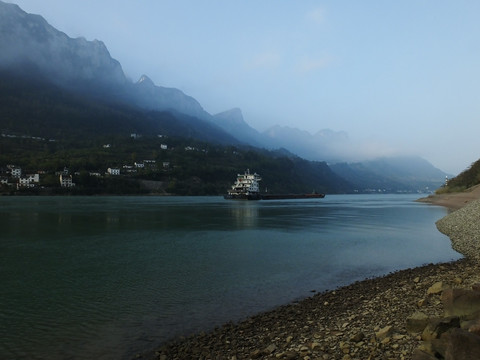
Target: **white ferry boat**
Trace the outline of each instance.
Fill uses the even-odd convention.
[[[251,174],[248,168],[244,174],[237,174],[237,178],[236,181],[228,192],[224,197],[226,199],[253,200],[275,200],[298,199],[309,199],[324,198],[326,194],[321,194],[314,191],[308,194],[274,194],[260,193],[259,181],[263,180],[258,173]]]
[[[247,171],[243,174],[238,174],[236,181],[228,192],[224,197],[226,199],[232,199],[255,200],[260,200],[261,198],[259,185],[259,181],[261,181],[261,177],[257,173],[251,174],[248,168]]]

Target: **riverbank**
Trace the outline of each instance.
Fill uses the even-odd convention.
[[[400,271],[380,278],[370,279],[324,293],[257,315],[237,324],[228,324],[209,332],[167,343],[153,353],[137,356],[147,359],[343,359],[411,359],[414,350],[422,343],[420,335],[407,332],[406,319],[417,311],[421,311],[430,317],[441,317],[444,313],[439,293],[435,288],[440,283],[445,287],[461,286],[468,287],[480,281],[477,240],[480,236],[478,216],[480,212],[480,202],[473,198],[466,201],[466,196],[452,196],[448,199],[442,198],[443,203],[450,202],[452,209],[462,207],[436,223],[438,228],[452,238],[452,246],[467,257],[452,263],[438,264]],[[428,201],[435,204],[441,204],[434,201]]]
[[[424,198],[419,199],[416,201],[422,202],[429,203],[446,207],[453,210],[456,210],[461,208],[473,201],[480,199],[480,185],[472,187],[463,192],[452,193],[438,194],[434,194]]]

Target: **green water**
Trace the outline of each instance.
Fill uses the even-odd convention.
[[[311,290],[322,291],[368,277],[426,263],[454,260],[460,257],[450,247],[450,240],[436,230],[434,222],[446,214],[446,209],[413,202],[414,196],[361,195],[351,196],[344,195],[315,200],[256,202],[227,201],[217,197],[6,197],[0,198],[0,359],[127,359],[142,351],[147,351],[173,336],[190,333],[244,317],[309,295]]]

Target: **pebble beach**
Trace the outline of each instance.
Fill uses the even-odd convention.
[[[190,337],[175,339],[150,353],[137,355],[136,359],[222,359],[229,360],[252,359],[363,359],[411,359],[416,350],[423,344],[421,334],[407,330],[407,318],[420,311],[431,318],[441,317],[444,311],[441,296],[442,290],[449,287],[469,287],[480,282],[479,261],[480,253],[480,186],[468,192],[455,195],[441,196],[434,195],[420,200],[436,205],[447,206],[452,212],[437,222],[437,228],[451,239],[453,248],[466,257],[458,261],[440,264],[431,264],[416,268],[399,271],[380,278],[368,279],[328,292],[316,294],[310,297],[249,318],[239,323],[230,323],[206,333],[196,334]]]

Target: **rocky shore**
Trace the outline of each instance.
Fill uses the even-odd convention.
[[[470,289],[480,282],[479,260],[480,254],[480,201],[473,199],[466,205],[437,222],[437,227],[451,238],[454,249],[464,254],[466,258],[452,263],[436,264],[395,272],[384,277],[366,280],[280,307],[272,311],[257,315],[237,324],[227,324],[212,331],[169,342],[150,354],[137,355],[138,359],[223,359],[227,360],[242,359],[401,359],[429,359],[444,358],[437,351],[445,353],[446,343],[438,345],[436,341],[441,335],[439,331],[433,330],[427,335],[423,334],[421,326],[442,321],[445,316],[445,295],[457,288]],[[460,321],[451,326],[460,328]],[[441,349],[434,348],[431,344],[437,344]]]

